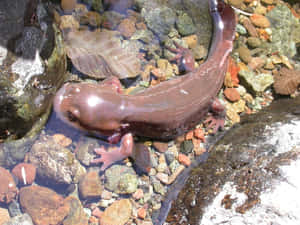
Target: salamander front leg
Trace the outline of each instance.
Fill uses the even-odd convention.
[[[208,117],[204,122],[206,125],[208,129],[213,128],[213,133],[215,134],[220,128],[223,129],[224,129],[225,120],[226,112],[225,108],[218,99],[215,99],[212,104],[211,108],[211,112],[212,111]]]
[[[111,165],[116,162],[122,160],[131,156],[133,151],[134,143],[133,137],[131,133],[127,133],[129,134],[124,135],[121,140],[120,147],[110,147],[106,150],[103,146],[94,150],[96,154],[101,156],[100,158],[96,158],[91,161],[91,163],[102,163],[101,170],[104,170]]]

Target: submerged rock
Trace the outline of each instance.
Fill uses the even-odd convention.
[[[300,165],[300,134],[299,130],[300,124],[300,98],[292,99],[282,99],[275,102],[269,107],[256,114],[245,116],[240,123],[230,130],[211,148],[208,160],[192,170],[186,184],[173,204],[167,220],[170,224],[231,224],[235,223],[240,224],[296,224],[300,223],[298,194],[300,189],[298,172]]]

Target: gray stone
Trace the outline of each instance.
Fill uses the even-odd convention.
[[[191,17],[186,13],[184,12],[179,12],[178,19],[177,17],[176,24],[177,28],[179,32],[182,36],[185,36],[190,35],[195,33],[196,29],[196,28]]]

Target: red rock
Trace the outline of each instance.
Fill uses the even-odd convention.
[[[239,100],[240,100],[240,95],[238,91],[234,88],[227,88],[224,90],[224,94],[227,99],[233,102],[235,102]]]
[[[178,156],[178,161],[182,164],[186,166],[190,166],[191,162],[190,158],[184,154],[181,154],[181,152]]]
[[[36,175],[36,168],[33,164],[25,163],[20,163],[14,167],[12,171],[12,172],[18,179],[21,184],[22,182],[22,185],[30,185],[34,182]]]
[[[62,224],[62,222],[69,212],[70,208],[69,204],[65,201],[63,197],[52,190],[45,187],[39,186],[27,186],[29,187],[24,187],[20,189],[20,204],[23,212],[28,213],[31,217],[35,225],[55,225]]]
[[[258,27],[265,28],[270,27],[270,23],[267,17],[264,16],[259,14],[253,14],[250,18],[251,21],[254,25]]]
[[[137,214],[140,219],[145,219],[145,218],[147,214],[147,212],[145,208],[144,207],[140,207],[142,208],[139,208]]]
[[[132,20],[128,19],[125,19],[119,24],[118,29],[123,36],[127,38],[130,38],[135,32],[136,31],[135,24]]]
[[[9,171],[4,168],[0,167],[0,202],[8,203],[12,201],[15,197],[18,191],[14,180],[12,176]]]
[[[135,193],[133,193],[132,197],[136,200],[138,200],[142,198],[143,198],[144,195],[143,190],[144,189],[137,189]]]
[[[165,153],[163,152],[167,151],[168,147],[168,143],[166,142],[162,142],[154,141],[153,144],[152,144],[155,149],[162,153]]]
[[[84,175],[84,177],[80,180],[79,185],[79,191],[80,195],[83,199],[94,198],[100,197],[102,193],[103,189],[103,187],[99,176],[97,171],[92,171]]]
[[[204,143],[205,141],[205,137],[203,129],[199,128],[196,128],[194,131],[194,136],[199,139],[203,141]]]

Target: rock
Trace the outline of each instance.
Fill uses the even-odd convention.
[[[98,0],[83,0],[82,2],[86,3],[88,5],[92,6],[93,9],[98,12],[103,12],[104,8],[103,9],[102,1]]]
[[[144,207],[140,207],[142,208],[139,208],[137,212],[138,218],[143,219],[145,219],[147,214],[147,212],[145,208]]]
[[[117,28],[124,37],[129,39],[135,32],[136,30],[134,21],[131,20],[127,18],[123,20],[122,21],[119,25],[118,28]]]
[[[99,147],[98,139],[97,141],[95,138],[85,137],[81,137],[76,146],[75,155],[78,160],[84,165],[86,166],[90,166],[91,162],[94,157],[94,149]]]
[[[244,35],[248,34],[247,33],[247,31],[245,27],[240,24],[237,24],[236,26],[236,30],[239,34]]]
[[[18,178],[19,182],[23,185],[30,185],[34,182],[36,174],[36,168],[33,164],[25,163],[20,163],[14,167],[12,171],[13,174]]]
[[[24,187],[20,189],[20,202],[23,212],[28,213],[31,217],[35,225],[56,225],[61,224],[64,219],[68,214],[70,210],[70,205],[65,201],[63,197],[59,195],[55,192],[50,189],[44,187],[38,186],[30,186],[28,187]]]
[[[102,182],[101,184],[100,178],[97,171],[91,171],[84,175],[82,179],[80,180],[79,185],[79,191],[80,195],[83,199],[87,199],[98,198],[101,196],[103,189]]]
[[[80,201],[80,200],[75,197],[71,196],[70,196],[65,199],[66,205],[67,203],[70,207],[70,210],[66,218],[64,219],[63,224],[64,225],[88,225],[88,216],[84,210],[84,209]]]
[[[116,29],[118,25],[125,17],[121,14],[117,12],[113,11],[105,11],[102,15],[103,19],[102,24],[102,26],[108,29]]]
[[[226,88],[223,93],[224,93],[225,97],[229,100],[233,102],[235,102],[239,100],[240,99],[240,95],[238,91],[234,88]]]
[[[196,60],[200,60],[205,58],[206,57],[208,52],[206,48],[202,45],[196,45],[195,47],[191,49],[194,57]]]
[[[190,140],[185,140],[187,141],[183,141],[180,145],[180,152],[181,152],[185,154],[191,153],[193,150],[194,146],[192,141]]]
[[[182,164],[188,167],[189,165],[190,167],[191,162],[190,158],[184,154],[179,154],[178,157],[178,161]]]
[[[262,0],[261,2],[265,4],[273,4],[274,2],[274,0]]]
[[[127,10],[131,8],[132,6],[133,8],[134,1],[132,0],[104,0],[104,5],[105,5],[109,8],[107,9],[113,10],[120,13],[125,13],[126,11]]]
[[[263,224],[298,224],[300,220],[298,212],[299,199],[294,197],[299,193],[298,173],[300,165],[300,134],[298,130],[300,123],[299,110],[300,98],[292,99],[281,99],[277,102],[272,103],[270,107],[265,109],[258,113],[242,117],[242,123],[232,129],[210,149],[209,157],[206,162],[202,163],[190,172],[190,176],[182,190],[177,197],[171,194],[176,199],[173,203],[166,222],[173,224],[180,224],[180,219],[185,218],[187,224],[211,225],[226,222],[225,224],[256,224],[261,222],[263,217]],[[153,217],[153,223],[158,221]],[[166,199],[171,196],[166,195]]]
[[[157,61],[157,65],[158,67],[164,75],[165,78],[170,78],[173,74],[173,68],[171,64],[168,60],[164,59],[158,59]]]
[[[186,13],[184,12],[180,12],[176,21],[176,26],[179,32],[182,36],[185,36],[190,35],[195,33],[196,29],[196,28],[191,17]]]
[[[19,202],[15,200],[13,200],[13,202],[12,200],[8,206],[9,213],[11,217],[14,217],[22,214],[22,213]]]
[[[251,37],[257,37],[259,36],[257,31],[253,24],[251,23],[250,19],[246,18],[242,21],[244,27],[246,28],[248,32]]]
[[[73,182],[78,182],[79,178],[85,173],[85,169],[70,151],[70,150],[61,146],[55,142],[51,136],[41,136],[39,140],[36,141],[31,150],[28,154],[28,161],[37,167],[37,173],[40,178],[52,184],[70,184]]]
[[[231,0],[227,1],[230,2],[228,3],[238,8],[241,7],[242,3],[243,5],[243,0]]]
[[[19,215],[12,218],[7,222],[1,225],[34,225],[30,216],[26,213]]]
[[[102,19],[99,13],[98,12],[90,11],[84,14],[84,15],[80,17],[80,22],[81,24],[85,24],[95,27],[100,27],[101,23],[102,23]]]
[[[158,151],[162,153],[167,151],[168,149],[168,144],[169,143],[165,142],[154,141],[152,144],[154,148]]]
[[[146,43],[147,44],[151,43],[153,41],[154,37],[154,35],[151,30],[145,29],[141,30],[136,30],[136,32],[131,36],[131,40],[139,40]]]
[[[54,141],[64,147],[65,147],[69,146],[72,142],[72,139],[69,138],[62,134],[54,134],[53,137]]]
[[[251,70],[255,71],[262,68],[264,66],[266,62],[265,58],[259,57],[253,57],[249,63],[248,62],[248,66]]]
[[[260,47],[261,45],[261,40],[259,38],[255,37],[249,37],[247,40],[247,45],[248,43],[249,47],[254,48]]]
[[[64,15],[60,17],[60,22],[59,27],[61,31],[70,29],[73,30],[78,30],[80,26],[79,22],[71,15]]]
[[[270,22],[267,17],[266,17],[262,15],[256,14],[254,14],[250,16],[250,19],[253,24],[258,27],[265,28],[271,27],[270,26]]]
[[[194,34],[192,35],[190,35],[182,38],[186,43],[190,49],[192,49],[198,45],[198,36]]]
[[[133,193],[137,190],[138,182],[137,176],[135,172],[132,168],[125,166],[117,165],[113,165],[105,171],[105,177],[106,181],[105,184],[105,188],[116,193],[124,194],[128,194]]]
[[[236,50],[239,54],[239,56],[243,62],[248,63],[252,60],[251,52],[250,51],[247,47],[243,46],[240,47]]]
[[[8,203],[12,201],[15,197],[18,191],[14,180],[12,176],[9,171],[4,168],[0,167],[0,175],[1,173],[0,180],[0,202],[4,203]]]
[[[266,14],[266,18],[267,17],[271,23],[272,35],[271,44],[264,46],[270,53],[277,52],[288,57],[292,57],[297,53],[295,39],[300,35],[296,35],[300,30],[300,23],[298,19],[292,14],[290,9],[284,4],[279,4],[271,10]]]
[[[131,216],[132,210],[132,205],[129,199],[123,199],[121,200],[115,201],[114,203],[107,208],[105,210],[101,216],[100,221],[101,224],[106,225],[125,225]]]
[[[300,82],[300,71],[298,70],[291,70],[284,67],[282,67],[278,74],[277,73],[274,77],[274,89],[277,94],[285,95],[289,95],[294,94],[299,86]]]
[[[61,0],[61,7],[64,11],[66,13],[72,13],[72,12],[75,8],[77,1],[78,0]]]
[[[256,75],[252,72],[244,70],[241,70],[239,73],[242,83],[244,83],[244,86],[251,88],[250,92],[251,90],[255,95],[260,94],[267,88],[273,84],[274,80],[272,75],[270,74],[264,74],[264,73]]]
[[[46,121],[46,112],[49,112],[49,107],[52,102],[52,97],[56,91],[56,86],[60,86],[64,79],[66,67],[66,59],[64,50],[62,47],[62,40],[61,35],[56,26],[52,22],[52,17],[47,11],[44,3],[36,4],[40,1],[33,1],[25,0],[20,2],[15,0],[2,0],[0,4],[0,10],[1,18],[0,25],[1,33],[0,35],[1,53],[5,53],[8,49],[12,54],[1,54],[2,68],[0,72],[1,81],[0,88],[0,108],[3,109],[0,118],[0,127],[6,127],[0,130],[0,139],[5,140],[9,135],[11,140],[22,137],[33,128],[32,132],[36,132],[41,129]],[[30,20],[34,15],[38,18],[36,26],[30,25]],[[47,60],[47,65],[43,60]],[[3,51],[4,47],[7,50]]]
[[[160,37],[161,37],[168,34],[174,26],[175,24],[176,19],[176,15],[172,9],[166,6],[158,6],[158,7],[151,9],[147,9],[143,8],[141,12],[142,18],[143,16],[145,20],[148,27],[156,34]]]
[[[9,221],[10,220],[10,216],[8,210],[4,208],[0,208],[0,225],[2,225]]]

